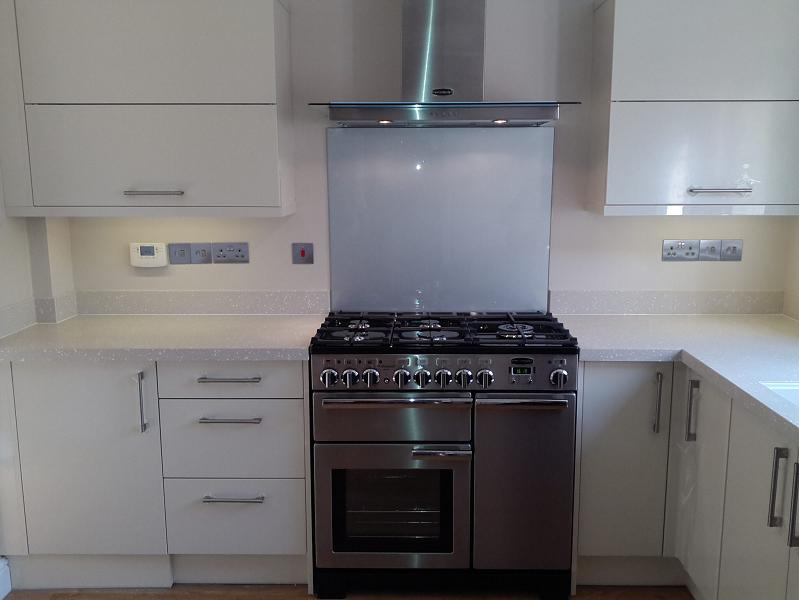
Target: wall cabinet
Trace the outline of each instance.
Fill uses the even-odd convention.
[[[582,450],[581,454],[578,553],[582,556],[662,556],[663,540],[673,365],[669,363],[586,363],[583,384]]]
[[[27,136],[11,135],[0,143],[0,156],[9,156],[8,169],[24,169],[32,185],[30,190],[10,175],[14,191],[4,199],[10,216],[284,216],[294,211],[289,12],[279,0],[143,0],[19,0],[4,33],[18,35],[19,51],[0,62],[0,73],[22,93],[7,96],[0,126],[11,134],[25,128]]]
[[[673,472],[676,478],[669,484],[674,486],[677,503],[674,524],[674,551],[692,581],[691,590],[697,600],[717,600],[726,481],[727,457],[730,427],[731,399],[699,376],[689,372],[686,384],[687,392],[683,397],[676,395],[673,401],[671,455],[676,463]]]
[[[166,555],[166,537],[158,407],[154,363],[124,362],[22,361],[13,364],[14,387],[29,548],[31,554],[71,554]]]
[[[592,189],[607,215],[788,215],[799,214],[799,196],[787,157],[796,154],[799,135],[799,79],[796,75],[795,58],[799,52],[799,5],[791,0],[767,0],[755,6],[745,0],[681,0],[665,3],[654,0],[607,0],[595,11],[594,86],[592,105]]]

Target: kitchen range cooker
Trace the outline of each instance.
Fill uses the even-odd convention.
[[[475,585],[515,584],[553,598],[566,598],[570,595],[578,345],[576,340],[552,315],[541,313],[423,313],[331,312],[310,345],[314,527],[314,590],[322,598],[343,597],[349,585],[424,582]]]

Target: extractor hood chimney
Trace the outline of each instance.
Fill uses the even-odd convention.
[[[343,126],[538,126],[557,119],[559,111],[558,102],[484,102],[485,24],[486,0],[403,0],[402,29],[402,98],[396,101],[378,102],[345,101],[328,103],[330,119]]]

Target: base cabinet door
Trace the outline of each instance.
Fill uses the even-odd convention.
[[[791,477],[799,446],[799,433],[755,415],[736,401],[732,409],[724,518],[724,527],[719,584],[719,600],[781,599],[785,597],[789,558],[788,538],[789,534]]]
[[[64,361],[26,362],[12,363],[13,371],[25,507],[30,554],[138,555],[166,555],[165,516],[157,399],[154,364],[148,362]]]
[[[695,374],[689,374],[686,397],[674,403],[675,417],[672,421],[672,453],[678,462],[676,483],[678,500],[674,537],[675,553],[691,580],[691,590],[697,600],[715,600],[718,596],[719,566],[720,561],[731,406],[731,399]]]
[[[663,540],[673,365],[669,363],[586,363],[583,384],[583,413],[579,516],[578,553],[582,556],[662,556]]]

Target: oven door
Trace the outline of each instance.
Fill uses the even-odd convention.
[[[320,568],[468,568],[470,561],[470,507],[472,450],[469,444],[444,445],[412,444],[315,444],[314,449],[315,505],[315,565]]]

